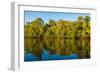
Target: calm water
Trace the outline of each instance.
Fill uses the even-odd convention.
[[[25,62],[32,61],[37,61],[52,60],[57,60],[72,59],[77,59],[90,58],[90,44],[89,42],[91,41],[87,40],[84,41],[83,39],[82,41],[78,39],[55,39],[57,38],[51,39],[41,39],[35,38],[37,39],[29,38],[25,38],[24,45],[25,43],[24,48],[24,60]]]
[[[77,54],[72,54],[68,56],[64,56],[57,54],[50,55],[49,52],[50,51],[46,51],[44,50],[42,55],[39,57],[36,56],[31,53],[26,53],[24,56],[24,61],[31,61],[44,60],[56,60],[69,59],[77,59],[78,58]],[[41,58],[41,59],[40,60],[40,58]]]

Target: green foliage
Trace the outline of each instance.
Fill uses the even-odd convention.
[[[50,38],[55,38],[53,37],[58,38],[79,38],[83,39],[83,37],[88,37],[89,39],[90,31],[90,18],[89,16],[85,16],[85,18],[84,18],[81,16],[80,15],[77,19],[77,21],[67,21],[60,19],[57,21],[51,20],[53,19],[48,20],[47,24],[46,22],[45,24],[43,20],[42,19],[42,18],[37,17],[37,18],[30,23],[31,22],[27,22],[24,27],[24,31],[25,31],[24,33],[25,37],[32,37],[37,38],[35,37]]]
[[[63,55],[66,54],[70,54],[71,52],[69,51],[76,52],[79,54],[82,53],[78,51],[75,49],[75,45],[79,50],[81,49],[84,53],[85,51],[86,56],[89,57],[90,45],[89,46],[90,42],[90,18],[89,16],[85,16],[85,17],[80,16],[75,20],[77,21],[69,21],[60,19],[56,21],[51,19],[47,21],[49,22],[45,23],[44,22],[42,19],[42,18],[37,17],[36,19],[31,22],[27,22],[24,26],[24,37],[27,38],[27,37],[32,38],[38,40],[38,39],[42,41],[44,41],[45,45],[46,43],[45,47],[49,47],[51,49],[48,49],[53,51],[51,52],[53,52],[57,51],[55,52],[59,53]],[[23,42],[26,44],[26,43],[29,44],[24,47],[28,48],[32,48],[32,46],[28,46],[28,45],[32,45],[27,42]],[[35,44],[36,47],[37,48],[42,47],[37,45],[34,43],[35,42],[37,41],[33,41],[33,42],[33,46]],[[34,53],[38,52],[38,53],[40,52],[38,51],[42,49],[37,50],[37,49],[36,50]],[[29,51],[31,50],[26,49]],[[78,56],[81,57],[81,56],[82,55]],[[77,43],[76,45],[74,44]],[[27,39],[26,41],[28,41]],[[44,45],[43,43],[42,45]],[[58,42],[60,43],[57,43]]]
[[[89,16],[85,16],[85,21],[89,22],[90,21],[90,17]]]
[[[51,26],[55,25],[55,21],[51,19],[48,20],[48,25]]]

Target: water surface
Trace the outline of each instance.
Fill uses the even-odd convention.
[[[32,61],[37,61],[52,60],[62,60],[67,59],[65,60],[72,59],[79,59],[90,58],[90,45],[89,40],[85,41],[85,44],[84,41],[80,41],[79,39],[61,39],[63,38],[59,39],[54,38],[56,39],[49,39],[51,38],[42,40],[38,38],[33,39],[35,38],[25,38],[24,45],[25,43],[24,48],[25,48],[24,51],[24,60],[25,62]],[[84,43],[84,47],[82,46]]]

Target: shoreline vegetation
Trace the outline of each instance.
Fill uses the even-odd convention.
[[[40,57],[43,51],[42,49],[49,50],[50,52],[50,54],[68,55],[72,54],[73,53],[74,53],[78,54],[78,58],[90,58],[90,24],[91,26],[90,22],[90,18],[89,16],[85,16],[85,17],[80,16],[75,20],[77,21],[69,21],[61,19],[57,20],[57,21],[50,19],[49,18],[48,22],[45,22],[42,20],[43,19],[38,17],[31,22],[26,22],[24,25],[24,45],[25,53],[31,52],[34,55],[38,57]],[[40,58],[39,60],[41,60]]]

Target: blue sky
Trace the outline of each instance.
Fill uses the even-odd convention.
[[[31,22],[33,20],[37,17],[38,17],[42,18],[45,23],[50,19],[56,20],[61,19],[66,20],[75,21],[76,20],[78,16],[90,16],[90,14],[84,13],[69,13],[65,12],[67,13],[63,12],[46,12],[32,11],[24,11],[24,17],[25,21],[24,19],[25,23],[27,22]]]

